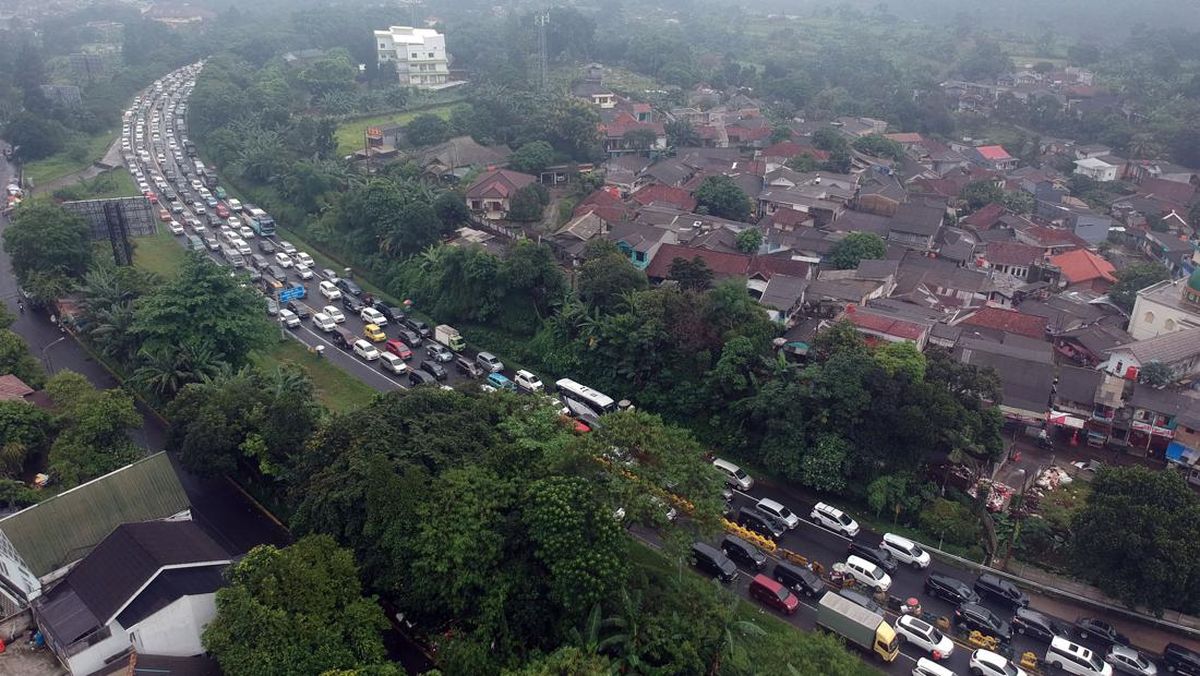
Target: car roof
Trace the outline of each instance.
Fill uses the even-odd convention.
[[[761,498],[757,504],[763,505],[774,508],[779,509],[785,508],[782,504],[772,499],[768,498]]]
[[[847,563],[854,562],[858,565],[865,567],[877,568],[876,564],[866,560],[854,555],[847,556]]]

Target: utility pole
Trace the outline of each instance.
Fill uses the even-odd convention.
[[[545,91],[547,87],[548,73],[547,32],[546,26],[550,23],[550,15],[548,10],[535,14],[534,21],[538,29],[539,69],[540,78],[539,89]]]

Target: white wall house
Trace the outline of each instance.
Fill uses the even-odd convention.
[[[231,562],[230,556],[193,521],[156,521],[122,524],[50,590],[33,602],[34,616],[50,648],[72,674],[90,674],[131,651],[151,655],[190,657],[204,653],[200,635],[216,615],[215,592],[224,584],[223,571]]]
[[[394,68],[401,85],[423,88],[436,88],[447,84],[449,80],[448,59],[443,35],[432,29],[403,26],[392,26],[387,29],[374,31],[378,64],[382,68]]]
[[[1135,340],[1145,340],[1160,335],[1192,328],[1200,327],[1200,274],[1194,274],[1191,278],[1182,278],[1174,280],[1164,280],[1137,292],[1137,296],[1130,320],[1128,331]]]
[[[1089,157],[1090,158],[1080,159],[1075,161],[1076,168],[1074,173],[1082,175],[1099,182],[1110,182],[1116,180],[1118,167],[1114,165],[1097,158]]]

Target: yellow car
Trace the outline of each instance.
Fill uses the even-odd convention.
[[[385,333],[378,325],[372,324],[367,324],[364,328],[364,336],[372,342],[383,342],[387,340],[387,337]]]

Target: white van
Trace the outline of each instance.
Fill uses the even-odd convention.
[[[1113,671],[1112,665],[1108,664],[1091,650],[1062,637],[1054,637],[1046,654],[1045,663],[1050,666],[1055,666],[1069,674],[1087,676],[1111,676]]]
[[[336,324],[330,316],[324,313],[318,312],[313,315],[312,321],[314,326],[327,333],[331,332],[336,328]]]
[[[754,483],[753,479],[737,465],[727,461],[718,458],[713,460],[712,464],[725,478],[727,484],[732,487],[744,491],[748,491],[753,487]]]
[[[917,661],[916,665],[911,672],[912,676],[957,676],[954,672],[949,669],[938,664],[931,659],[922,657]]]
[[[880,548],[889,552],[899,561],[910,565],[918,569],[927,568],[931,562],[930,554],[912,540],[890,533],[884,533]]]
[[[889,575],[878,566],[857,556],[852,555],[847,558],[845,565],[848,573],[863,585],[880,592],[885,592],[890,589],[892,581]]]

